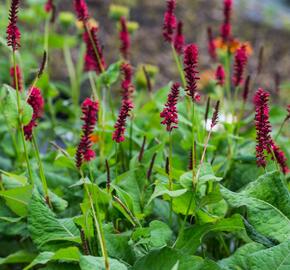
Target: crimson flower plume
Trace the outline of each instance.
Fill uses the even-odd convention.
[[[247,54],[246,47],[247,46],[243,45],[236,51],[235,57],[234,70],[233,82],[235,87],[239,86],[243,81],[243,77],[246,64],[247,64],[248,58]]]
[[[99,105],[97,101],[94,101],[89,98],[86,98],[83,103],[82,106],[82,115],[81,119],[83,122],[82,130],[82,134],[80,142],[78,146],[75,158],[77,168],[80,168],[84,162],[88,162],[95,158],[95,153],[92,149],[92,145],[91,136],[98,119],[97,114],[98,116]]]
[[[215,76],[216,78],[217,84],[221,86],[224,86],[225,82],[225,71],[222,65],[219,65],[217,68]]]
[[[174,39],[174,47],[176,51],[179,55],[183,54],[183,51],[185,42],[185,38],[183,34],[183,24],[180,20],[177,25],[177,30]]]
[[[215,107],[214,112],[212,118],[211,125],[211,129],[213,129],[216,125],[218,122],[219,115],[219,111],[220,101],[217,101]]]
[[[164,15],[163,30],[163,34],[165,41],[170,42],[170,44],[173,40],[173,37],[174,31],[176,28],[176,17],[174,13],[176,6],[176,0],[167,0],[167,9]]]
[[[270,147],[272,141],[270,133],[271,133],[271,125],[269,119],[269,108],[268,104],[269,100],[269,93],[265,91],[261,88],[259,88],[254,97],[255,111],[256,138],[256,151],[257,165],[262,167],[266,167],[266,160],[265,151],[272,153]]]
[[[102,73],[104,70],[106,66],[105,61],[103,55],[103,51],[98,38],[98,29],[97,27],[93,27],[89,30],[90,34],[86,31],[83,36],[83,39],[86,45],[85,64],[85,71],[94,71],[98,74]],[[93,44],[92,42],[93,39]],[[91,39],[90,36],[91,35]]]
[[[25,135],[25,139],[30,141],[32,140],[33,130],[38,125],[37,120],[42,116],[44,107],[44,100],[41,94],[41,93],[40,89],[34,87],[30,90],[30,94],[28,99],[27,102],[32,108],[33,109],[33,113],[31,121],[27,125],[23,127],[23,130]]]
[[[89,18],[88,8],[85,0],[74,0],[74,7],[77,14],[78,20],[81,21],[86,22]]]
[[[121,17],[120,21],[121,29],[120,34],[119,32],[119,37],[121,42],[120,51],[124,59],[128,59],[129,51],[131,43],[130,38],[129,32],[128,31],[127,22],[125,17]]]
[[[232,0],[224,0],[224,8],[223,13],[224,11],[224,21],[221,27],[221,37],[222,37],[224,42],[226,42],[230,39],[231,35],[231,22],[232,4]]]
[[[12,0],[9,12],[9,24],[8,24],[6,32],[7,36],[7,45],[12,48],[13,51],[17,51],[20,46],[20,40],[21,34],[17,26],[18,12],[20,0]]]
[[[53,0],[47,0],[46,4],[45,5],[45,11],[48,13],[52,11],[53,11],[54,7],[54,5]]]
[[[114,126],[115,130],[112,136],[112,139],[118,143],[122,143],[125,139],[124,135],[126,130],[126,125],[127,119],[130,115],[130,113],[134,107],[132,100],[132,95],[134,91],[134,87],[132,81],[132,76],[133,74],[131,65],[127,63],[123,63],[121,66],[121,71],[123,75],[123,79],[121,84],[122,88],[122,103],[121,108],[119,112],[118,118],[115,125]]]
[[[178,83],[174,83],[171,88],[171,90],[168,96],[167,101],[163,110],[160,114],[160,117],[164,119],[161,123],[161,124],[166,125],[166,130],[169,132],[178,127],[178,117],[177,104],[179,96],[179,92],[180,84]]]
[[[285,174],[289,173],[289,169],[287,165],[287,159],[284,153],[277,144],[276,144],[273,140],[271,144],[272,152],[274,155],[273,160],[276,160],[280,167],[283,173]]]
[[[186,86],[186,91],[188,96],[191,97],[192,101],[197,101],[200,99],[200,95],[197,92],[197,81],[199,80],[198,73],[198,47],[194,44],[190,44],[185,48],[184,53],[184,68],[187,85]]]

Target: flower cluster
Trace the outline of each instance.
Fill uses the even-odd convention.
[[[247,46],[243,45],[236,51],[235,58],[234,71],[233,82],[235,87],[239,86],[243,81],[243,76],[245,67],[247,63],[248,58],[247,53],[246,47]]]
[[[16,89],[18,84],[18,89],[21,93],[23,89],[23,84],[22,73],[20,68],[17,64],[16,66],[16,78],[15,76],[15,71],[14,67],[11,67],[10,70],[10,74],[12,85],[13,88]],[[16,84],[16,80],[17,78],[17,86]]]
[[[122,103],[121,107],[116,124],[114,126],[115,130],[112,136],[112,139],[118,143],[123,142],[125,139],[124,135],[126,128],[126,123],[127,119],[130,115],[131,110],[135,107],[134,106],[132,100],[132,96],[134,89],[134,87],[132,83],[132,68],[129,63],[126,63],[122,64],[121,69],[123,75],[123,79],[121,84],[122,88]]]
[[[41,94],[41,93],[40,89],[34,87],[30,90],[30,94],[28,99],[27,102],[32,108],[33,109],[33,113],[32,118],[28,125],[24,126],[23,128],[26,140],[32,140],[33,129],[37,126],[37,120],[42,116],[44,107],[44,100]]]
[[[223,86],[224,86],[225,82],[225,71],[222,65],[219,65],[217,68],[215,75],[216,79],[218,85]]]
[[[211,58],[215,61],[217,57],[216,46],[213,36],[212,29],[213,28],[209,27],[207,28],[208,40],[208,52]]]
[[[224,21],[221,27],[221,36],[224,42],[227,42],[231,37],[231,24],[230,19],[231,21],[232,4],[232,0],[224,0]]]
[[[186,84],[186,89],[187,95],[191,97],[193,102],[194,101],[198,101],[200,98],[199,94],[197,92],[197,81],[199,80],[198,73],[197,64],[198,66],[198,49],[196,45],[194,44],[190,44],[185,48],[184,53],[184,68],[187,85]]]
[[[180,20],[177,25],[177,30],[174,39],[174,47],[177,53],[181,55],[183,52],[185,42],[185,38],[183,34],[183,24]]]
[[[125,17],[121,17],[120,21],[121,31],[120,29],[119,37],[121,42],[120,51],[124,59],[128,59],[129,52],[131,40],[130,42],[130,36],[128,31],[127,22]]]
[[[94,71],[98,74],[102,73],[103,72],[106,65],[104,60],[102,48],[98,39],[98,28],[96,27],[92,27],[89,31],[91,32],[89,33],[86,31],[83,36],[84,41],[86,44],[85,65],[85,71]]]
[[[287,165],[287,159],[284,153],[280,148],[280,147],[276,145],[274,141],[272,141],[271,144],[272,152],[274,155],[275,156],[271,159],[278,161],[277,162],[280,166],[283,173],[286,174],[289,172],[289,169]]]
[[[79,144],[77,150],[75,159],[76,161],[76,167],[79,168],[82,166],[83,162],[88,162],[95,158],[95,152],[91,149],[92,145],[91,139],[90,138],[93,132],[95,126],[97,122],[97,118],[99,107],[98,101],[94,101],[89,98],[86,98],[83,103],[82,106],[82,111],[83,115],[81,119],[84,123],[82,127],[82,129],[83,133]]]
[[[168,96],[167,103],[166,101],[165,107],[161,113],[160,112],[160,117],[165,119],[161,122],[161,124],[166,125],[167,132],[171,132],[174,128],[177,128],[178,120],[177,104],[179,96],[179,92],[180,84],[178,83],[174,83],[171,88],[171,90]]]
[[[45,11],[48,13],[52,11],[53,11],[54,7],[54,5],[53,0],[47,0],[46,4],[45,5]]]
[[[77,14],[78,20],[85,22],[86,22],[89,18],[88,8],[86,3],[85,0],[74,0],[74,7]]]
[[[163,35],[165,40],[171,43],[173,41],[173,37],[174,31],[176,28],[176,17],[174,13],[176,6],[176,0],[167,0],[167,9],[164,16],[163,31]]]
[[[9,13],[9,22],[6,33],[7,33],[7,45],[11,47],[12,47],[13,51],[16,51],[20,46],[20,40],[21,34],[17,26],[18,11],[19,7],[20,0],[12,0],[11,3],[11,5]]]

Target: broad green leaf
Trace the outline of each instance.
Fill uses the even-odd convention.
[[[45,204],[38,194],[34,193],[28,207],[29,211],[28,220],[28,229],[30,233],[32,239],[38,248],[45,250],[48,248],[48,245],[51,241],[54,244],[67,244],[71,242],[79,243],[80,241],[79,232],[72,219],[68,218],[64,219],[57,219],[55,215]]]
[[[201,225],[195,225],[185,230],[183,235],[179,239],[176,244],[176,248],[180,249],[183,253],[194,254],[202,242],[204,236],[211,232],[235,232],[244,230],[243,222],[240,215],[233,215],[232,217],[219,220],[215,223],[209,223]]]
[[[177,250],[172,249],[168,247],[164,247],[164,248],[152,251],[148,254],[138,260],[132,268],[132,270],[146,270],[144,269],[168,270],[174,268],[178,263],[178,270],[220,270],[218,265],[211,261],[203,260],[202,258],[185,254]]]
[[[32,186],[30,185],[28,186],[20,187],[12,189],[0,191],[0,197],[2,197],[5,201],[7,206],[16,214],[21,217],[27,216],[28,207],[28,203],[32,195]]]
[[[120,72],[120,62],[116,62],[116,63],[111,64],[104,73],[101,74],[98,78],[101,82],[107,86],[110,86],[116,82],[119,76]]]
[[[10,181],[16,181],[19,185],[24,186],[28,183],[27,177],[26,177],[22,175],[18,175],[8,172],[4,171],[0,169],[0,173],[4,175],[3,176],[7,177],[9,180]]]
[[[7,264],[25,263],[29,263],[34,259],[36,255],[25,250],[20,250],[15,253],[11,254],[5,258],[0,258],[0,265]]]
[[[104,260],[103,257],[84,256],[81,256],[80,260],[80,264],[81,270],[93,270],[91,269],[105,270]],[[110,270],[127,270],[128,268],[122,263],[117,260],[113,259],[110,258],[109,261],[110,266]]]
[[[247,189],[239,193],[234,193],[222,186],[220,190],[224,198],[229,204],[231,206],[235,208],[239,207],[246,206],[248,213],[247,218],[250,224],[255,228],[257,232],[269,238],[282,242],[290,238],[290,220],[281,210],[274,206],[266,200],[270,200],[278,206],[283,208],[283,212],[288,211],[288,206],[283,204],[289,201],[288,200],[287,190],[283,189],[283,184],[279,177],[273,179],[276,179],[278,183],[277,185],[281,184],[280,189],[273,183],[272,196],[277,198],[274,200],[268,196],[269,192],[267,189],[271,188],[268,184],[268,177],[275,177],[271,173],[270,176],[261,177],[256,181]],[[261,194],[261,195],[253,191],[254,187],[257,182],[257,188]]]
[[[67,248],[61,249],[55,252],[43,252],[38,255],[28,266],[24,268],[24,270],[28,270],[39,264],[46,264],[51,261],[73,262],[79,262],[80,257],[80,253],[77,247],[71,247]]]
[[[17,106],[17,101],[16,90],[7,85],[5,85],[5,87],[7,91],[7,95],[5,100],[3,104],[3,110],[8,121],[11,127],[18,127],[19,118]],[[27,125],[30,121],[32,117],[33,111],[32,107],[20,96],[20,103],[22,114],[22,120],[21,120],[23,125]]]

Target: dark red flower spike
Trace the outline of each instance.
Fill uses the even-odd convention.
[[[176,18],[174,13],[176,6],[176,0],[167,0],[167,9],[164,15],[163,32],[164,40],[171,43],[173,40],[173,35],[176,28]]]
[[[127,22],[125,17],[121,17],[120,22],[121,29],[119,34],[120,42],[121,42],[120,51],[124,59],[128,59],[130,46],[131,46],[130,35],[128,31]]]
[[[224,42],[228,42],[230,40],[231,36],[231,29],[232,31],[231,22],[232,4],[232,0],[224,0],[224,11],[223,9],[224,15],[224,21],[221,27],[221,36]]]
[[[174,47],[176,51],[179,55],[183,54],[184,47],[185,43],[185,38],[183,34],[183,24],[180,20],[177,25],[177,30],[174,39]]]
[[[247,54],[246,47],[247,46],[243,45],[236,51],[235,57],[234,68],[233,82],[235,87],[239,86],[243,81],[243,77],[245,68],[247,64],[248,58]]]
[[[74,7],[77,14],[78,20],[85,22],[89,19],[89,17],[88,8],[85,0],[74,0]]]
[[[223,86],[224,86],[225,82],[225,71],[222,65],[219,65],[217,68],[215,76],[216,80],[218,85]]]
[[[6,34],[7,32],[7,45],[12,48],[13,51],[17,51],[20,46],[20,40],[21,34],[17,26],[18,12],[20,0],[12,0],[11,3],[11,5],[9,13],[9,25],[8,23]]]
[[[207,28],[208,40],[208,52],[211,58],[215,61],[217,59],[216,44],[215,46],[212,30],[212,28],[210,27]]]

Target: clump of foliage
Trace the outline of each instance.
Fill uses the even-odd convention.
[[[165,44],[172,47],[172,65],[176,65],[180,80],[155,90],[155,78],[158,68],[144,63],[138,64],[137,72],[131,60],[131,47],[138,24],[129,20],[129,8],[115,5],[110,8],[110,17],[116,21],[119,41],[119,59],[110,64],[106,58],[106,47],[102,42],[101,30],[103,26],[93,20],[85,0],[72,0],[76,16],[68,12],[58,14],[57,1],[49,0],[45,3],[34,1],[25,9],[18,0],[11,0],[6,40],[1,37],[1,55],[6,56],[0,63],[3,74],[0,96],[1,103],[0,160],[0,269],[81,269],[141,270],[151,269],[177,270],[290,269],[290,204],[288,159],[290,154],[289,128],[290,106],[270,104],[270,100],[279,98],[280,86],[272,97],[267,90],[256,87],[263,67],[263,49],[260,50],[257,68],[250,71],[247,67],[253,51],[249,42],[242,42],[233,36],[232,21],[233,4],[231,0],[223,0],[224,14],[219,36],[215,37],[213,29],[208,27],[208,50],[212,68],[211,76],[200,68],[199,46],[186,40],[182,21],[175,18],[176,0],[167,0],[162,32]],[[69,82],[53,80],[53,64],[58,62],[55,52],[63,53],[65,62],[60,65],[68,71]],[[25,22],[32,29],[44,23],[43,33],[26,35]]]

